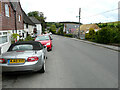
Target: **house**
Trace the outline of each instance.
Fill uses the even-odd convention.
[[[23,20],[22,9],[19,1],[15,2],[10,2],[10,0],[3,0],[1,1],[0,2],[0,45],[1,51],[0,49],[1,53],[2,53],[6,52],[9,47],[11,44],[11,34],[13,33],[17,33],[21,35],[22,35],[22,34],[24,27]]]
[[[91,28],[95,30],[96,32],[101,29],[99,27],[99,26],[95,24],[82,24],[84,25],[80,25],[80,37],[81,39],[85,39],[85,33],[89,33],[89,29],[91,29]],[[78,37],[79,28],[77,28],[75,32],[73,34],[77,36]]]
[[[79,23],[75,22],[59,22],[64,24],[64,27],[63,32],[67,34],[73,34],[74,32],[74,30],[75,32],[78,27],[79,29]]]
[[[95,24],[85,24],[80,26],[80,30],[82,34],[89,33],[89,29],[91,29],[91,28],[95,30],[96,31],[100,30],[99,26]]]
[[[35,25],[34,31],[35,30],[37,30],[37,35],[41,35],[42,33],[42,29],[41,22],[34,17],[29,17],[31,20]]]
[[[35,27],[35,25],[31,20],[22,9],[23,16],[24,28],[25,33],[23,33],[24,37],[23,35],[24,38],[22,39],[25,39],[29,33],[30,36],[32,34]]]

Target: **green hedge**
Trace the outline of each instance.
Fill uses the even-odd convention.
[[[88,40],[94,41],[98,43],[108,44],[111,43],[120,43],[120,33],[119,29],[114,27],[114,28],[109,27],[105,27],[103,28],[94,34],[95,33],[89,34],[92,32],[89,32],[89,33],[85,35],[85,38]]]
[[[73,37],[73,34],[66,34],[63,36],[69,37]]]
[[[90,32],[85,34],[85,39],[87,39],[93,41],[95,38],[95,34],[96,34],[94,29],[91,28],[89,31]]]
[[[30,35],[26,37],[24,41],[33,41],[34,40]]]
[[[103,28],[96,33],[95,37],[95,41],[99,43],[105,43],[103,44],[114,43],[120,43],[120,30],[119,32],[118,28],[114,28],[107,27]]]
[[[98,43],[108,44],[111,43],[120,43],[120,29],[115,27],[111,28],[112,27],[105,27],[103,28],[97,32],[92,31],[94,30],[89,31],[89,33],[85,34],[85,39],[92,41],[94,41]]]

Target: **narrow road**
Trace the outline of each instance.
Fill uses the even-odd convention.
[[[3,83],[3,88],[117,88],[118,86],[118,52],[114,51],[104,48],[96,46],[78,41],[74,40],[73,39],[60,36],[53,36],[53,45],[54,43],[53,51],[49,52],[48,53],[48,58],[46,62],[46,73],[43,74],[37,73],[17,74],[11,74],[3,75],[3,80],[2,85]]]

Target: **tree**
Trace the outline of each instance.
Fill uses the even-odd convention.
[[[56,32],[56,26],[55,25],[51,25],[50,29],[50,33],[51,31],[54,35]]]
[[[64,35],[63,31],[63,27],[61,27],[60,30],[60,34],[63,35]]]
[[[42,32],[44,33],[45,32],[46,24],[45,22],[46,18],[46,16],[45,18],[43,12],[35,11],[31,11],[33,12],[29,12],[28,15],[29,16],[35,17],[35,18],[41,22],[42,28]]]

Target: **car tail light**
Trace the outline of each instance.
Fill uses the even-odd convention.
[[[5,63],[5,59],[1,58],[0,59],[0,63]]]
[[[39,58],[36,56],[34,57],[28,57],[28,59],[27,59],[29,62],[38,61]]]

